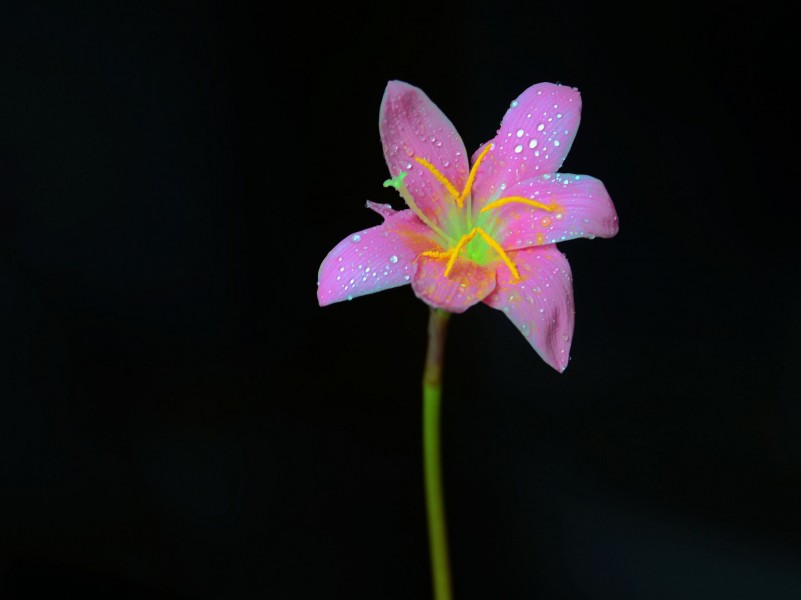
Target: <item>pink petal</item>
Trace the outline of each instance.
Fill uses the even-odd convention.
[[[369,206],[384,216],[386,221],[381,225],[363,230],[349,236],[336,245],[323,260],[318,273],[317,295],[319,304],[323,306],[411,283],[414,259],[422,252],[434,248],[435,244],[430,239],[430,229],[417,218],[410,210],[394,211],[387,206],[368,203]]]
[[[495,145],[485,157],[473,187],[474,208],[478,208],[500,191],[501,183],[509,186],[518,181],[544,173],[553,173],[559,170],[575,138],[580,121],[581,99],[579,92],[575,88],[551,83],[539,83],[530,87],[514,100],[505,114],[496,136],[492,141]]]
[[[520,281],[515,281],[505,264],[498,268],[498,284],[494,292],[483,301],[488,305],[503,311],[545,362],[561,373],[567,367],[574,326],[574,312],[571,270],[566,258],[554,245],[539,247],[533,247],[509,253],[510,258],[516,265],[521,277]]]
[[[440,259],[427,256],[420,256],[417,262],[417,268],[412,281],[412,289],[420,299],[432,306],[459,314],[488,296],[496,286],[495,268],[480,265],[468,260],[458,260],[446,278],[444,274],[447,263],[447,259]]]
[[[447,178],[457,191],[461,192],[469,174],[467,154],[462,140],[451,122],[423,91],[402,81],[389,81],[381,103],[379,126],[384,155],[392,177],[396,177],[401,171],[408,173],[404,181],[416,204],[429,217],[440,222],[455,201],[443,184],[436,179],[428,169],[416,161],[414,157],[425,159]]]
[[[535,245],[540,246],[582,237],[613,237],[618,231],[618,219],[615,208],[603,183],[590,175],[557,174],[544,175],[509,186],[503,195],[524,197],[548,205],[555,203],[557,209],[549,211],[519,203],[509,203],[489,211],[496,215],[501,226],[495,239],[506,249],[518,249]]]

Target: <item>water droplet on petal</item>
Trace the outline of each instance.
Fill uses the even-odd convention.
[[[516,135],[519,138],[523,136],[525,132],[523,128],[517,130]]]
[[[522,145],[518,145],[514,148],[514,152],[517,153],[518,153],[522,152],[523,148],[523,146]]]
[[[529,148],[533,149],[534,148],[536,147],[538,142],[537,141],[536,139],[532,138],[529,143]]]
[[[361,236],[358,234],[356,234],[352,236],[351,241],[355,243],[361,241]]]
[[[545,126],[543,123],[539,123],[537,127],[537,131],[543,131],[543,130]]]
[[[398,262],[398,257],[395,255],[391,255],[389,259],[389,262],[395,264]]]

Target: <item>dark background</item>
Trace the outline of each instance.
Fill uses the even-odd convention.
[[[801,597],[801,395],[798,298],[797,71],[791,56],[798,10],[781,4],[647,3],[649,7],[533,2],[377,3],[366,6],[207,2],[3,2],[0,6],[0,599],[47,597],[194,600],[344,598],[421,599],[430,597],[421,461],[420,390],[427,310],[407,286],[320,309],[316,303],[316,270],[329,249],[348,234],[381,222],[364,200],[397,203],[381,153],[377,114],[387,80],[400,79],[421,87],[455,124],[470,151],[493,136],[510,101],[534,82],[555,81],[580,88],[584,105],[581,128],[563,169],[603,180],[620,213],[618,237],[562,243],[574,273],[577,319],[570,366],[561,376],[541,361],[503,314],[480,304],[451,321],[445,368],[443,462],[456,599],[795,599]]]

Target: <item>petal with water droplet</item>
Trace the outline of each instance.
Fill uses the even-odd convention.
[[[386,162],[393,178],[403,171],[408,173],[404,182],[415,202],[426,215],[440,223],[453,202],[443,184],[434,177],[429,169],[416,161],[415,157],[428,160],[460,193],[466,181],[468,170],[467,153],[461,138],[452,123],[421,89],[401,81],[390,81],[386,87],[380,108],[379,127]]]
[[[544,361],[559,372],[563,372],[567,366],[573,333],[575,316],[571,269],[565,256],[553,245],[534,247],[508,253],[519,272],[521,279],[516,281],[506,265],[500,265],[497,274],[497,287],[484,301],[487,305],[503,311]]]
[[[496,212],[502,227],[496,235],[497,241],[506,249],[518,249],[534,245],[544,245],[583,237],[590,238],[597,237],[610,238],[617,234],[619,225],[616,210],[604,185],[600,180],[590,176],[560,173],[532,178],[509,186],[503,195],[527,198],[552,207],[549,211],[513,201],[490,211]]]
[[[319,305],[322,306],[408,284],[414,269],[414,260],[422,252],[436,248],[436,244],[431,239],[431,230],[414,215],[411,210],[393,211],[383,205],[367,204],[386,218],[383,224],[349,235],[336,245],[324,259],[319,269],[317,294]]]
[[[508,109],[503,118],[494,140],[495,146],[485,157],[473,187],[473,198],[486,198],[492,195],[501,180],[510,183],[542,173],[552,173],[558,171],[569,151],[579,126],[581,109],[581,97],[576,89],[568,86],[545,82],[528,87],[517,99],[517,107]],[[483,146],[474,154],[472,161],[476,159]],[[515,150],[523,143],[522,151]]]
[[[477,265],[474,261],[458,259],[446,278],[445,274],[448,258],[435,258],[428,256],[421,256],[418,260],[412,282],[412,287],[416,295],[429,305],[459,314],[484,299],[496,287],[495,267]]]

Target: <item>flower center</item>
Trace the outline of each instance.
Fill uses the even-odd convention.
[[[551,212],[559,208],[554,201],[547,205],[521,196],[508,196],[497,199],[484,206],[474,218],[472,211],[472,203],[471,192],[479,166],[494,144],[490,143],[481,151],[472,167],[461,193],[428,159],[415,156],[414,160],[427,169],[431,174],[445,189],[456,205],[450,213],[446,224],[439,226],[418,207],[405,185],[406,172],[400,172],[398,176],[384,182],[384,186],[395,188],[415,214],[433,231],[437,234],[446,250],[442,251],[425,251],[423,255],[447,260],[444,276],[450,274],[460,255],[479,264],[487,264],[493,255],[501,259],[507,266],[516,280],[520,280],[519,270],[501,246],[486,230],[492,231],[494,223],[485,213],[509,203],[520,203]]]

